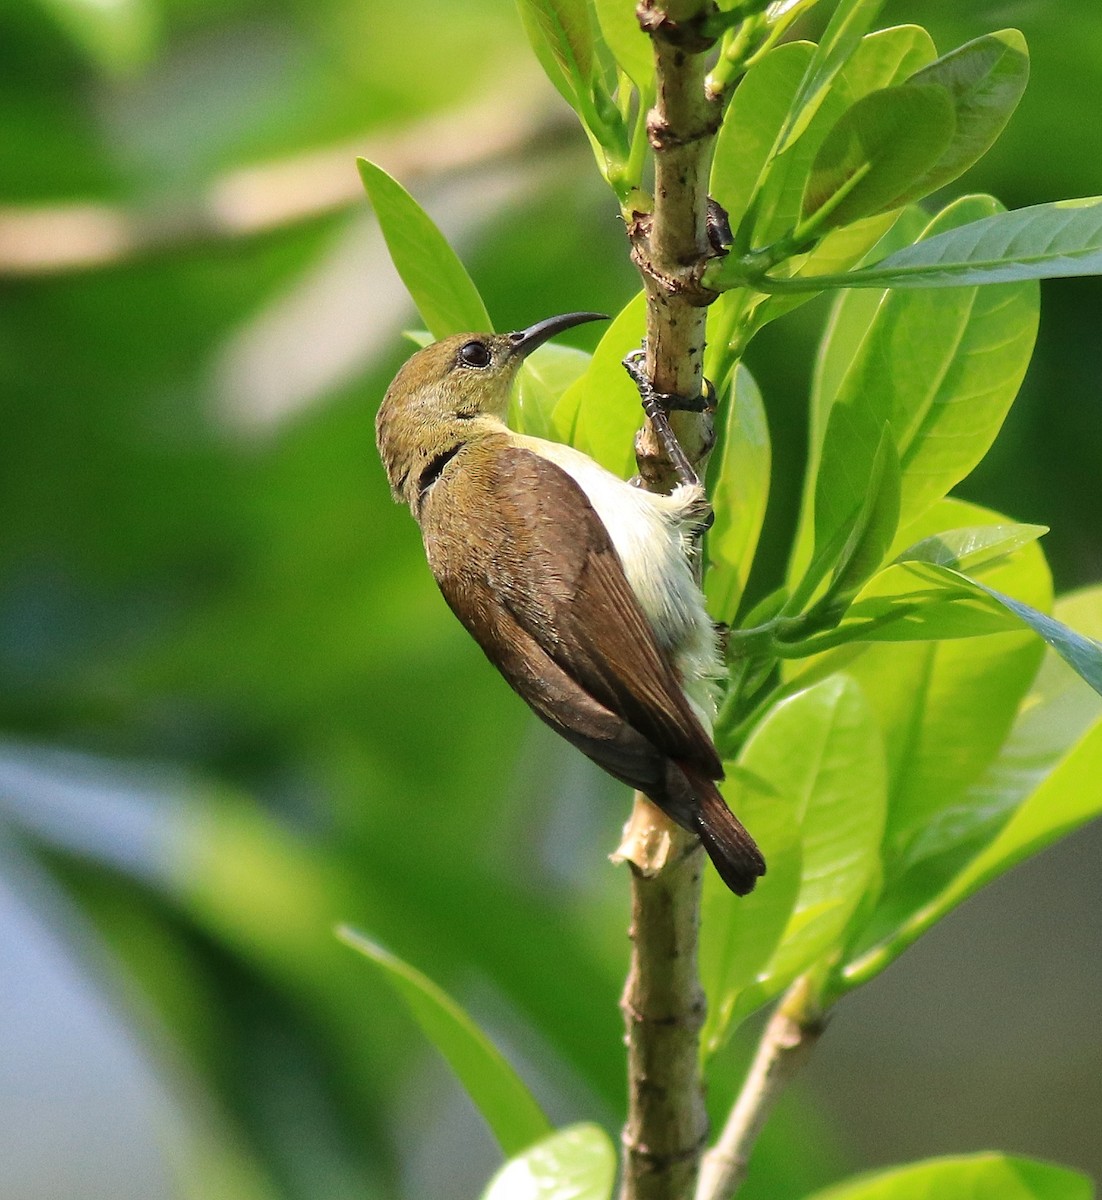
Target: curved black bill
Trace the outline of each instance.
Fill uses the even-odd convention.
[[[555,316],[536,323],[524,330],[508,334],[514,352],[522,359],[543,343],[560,332],[580,324],[596,320],[609,320],[606,314],[579,312]]]

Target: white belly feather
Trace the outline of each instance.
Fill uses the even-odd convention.
[[[714,627],[705,610],[702,595],[693,575],[690,559],[693,543],[689,526],[691,512],[699,494],[695,487],[681,486],[668,496],[633,487],[580,451],[565,445],[514,433],[515,442],[554,462],[580,485],[607,530],[629,582],[662,647],[671,654],[687,696],[709,729],[714,718],[716,681],[722,673]]]

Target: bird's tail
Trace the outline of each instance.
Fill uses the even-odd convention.
[[[697,799],[696,830],[714,866],[726,885],[737,895],[745,895],[753,889],[757,880],[766,870],[765,861],[754,840],[738,819],[729,809],[714,782],[697,777],[691,779]]]

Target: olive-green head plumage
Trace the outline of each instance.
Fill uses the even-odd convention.
[[[522,360],[553,335],[582,322],[608,318],[596,313],[572,313],[547,319],[522,331],[506,334],[468,333],[449,336],[418,351],[402,367],[388,389],[375,421],[379,451],[395,498],[412,504],[417,496],[417,480],[434,462],[487,432],[498,430],[506,414],[512,385]]]

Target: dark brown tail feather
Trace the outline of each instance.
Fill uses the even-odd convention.
[[[708,780],[690,777],[698,800],[696,827],[704,847],[723,881],[736,895],[744,895],[752,891],[758,878],[766,872],[766,865],[763,857],[752,837],[727,806],[715,784]]]

